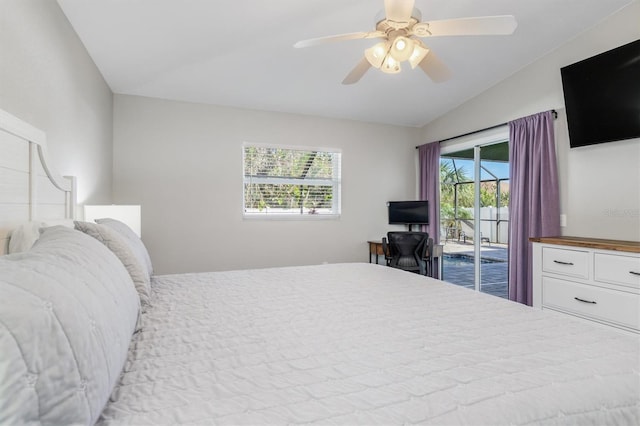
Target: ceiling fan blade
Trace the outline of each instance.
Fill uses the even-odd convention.
[[[517,26],[517,22],[514,16],[510,15],[503,15],[499,16],[475,17],[432,21],[419,23],[414,26],[414,34],[420,37],[435,36],[454,36],[477,35],[509,35],[513,33]]]
[[[347,85],[353,84],[358,82],[371,67],[371,66],[367,59],[363,58],[350,72],[345,78],[342,82],[342,84]]]
[[[328,36],[299,41],[293,45],[296,48],[310,47],[332,42],[357,39],[365,39],[386,37],[385,33],[381,31],[373,31],[371,32],[359,32]]]
[[[419,64],[420,67],[431,80],[437,83],[440,83],[448,80],[451,78],[452,74],[449,68],[430,50],[426,56]]]
[[[409,23],[414,9],[415,0],[385,0],[384,4],[386,19],[398,23]]]

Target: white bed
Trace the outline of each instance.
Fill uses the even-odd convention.
[[[406,272],[371,264],[341,264],[273,269],[162,276],[154,278],[153,307],[145,314],[143,331],[134,336],[125,371],[100,421],[110,424],[202,423],[207,424],[292,424],[309,423],[350,424],[638,424],[640,383],[638,373],[638,338],[527,307]]]
[[[517,304],[411,273],[371,264],[343,264],[192,274],[153,276],[142,243],[113,230],[108,223],[80,225],[84,232],[58,226],[45,228],[32,250],[0,257],[0,424],[306,424],[597,424],[640,425],[640,336]]]

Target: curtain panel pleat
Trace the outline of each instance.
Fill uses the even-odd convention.
[[[422,145],[418,147],[420,176],[419,177],[419,195],[421,200],[429,200],[429,225],[425,228],[436,245],[440,243],[440,176],[439,172],[440,156],[440,142],[433,142],[431,143]]]
[[[532,246],[528,238],[560,235],[560,212],[559,189],[552,110],[515,120],[509,123],[510,199],[509,208],[510,220],[509,243],[509,299],[528,305],[532,305]]]

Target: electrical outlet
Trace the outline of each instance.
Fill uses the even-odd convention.
[[[560,217],[560,226],[562,227],[566,227],[567,225],[567,216],[565,214],[561,214]]]

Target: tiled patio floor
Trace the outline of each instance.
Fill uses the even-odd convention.
[[[508,294],[507,282],[508,278],[507,259],[507,246],[493,244],[490,246],[482,245],[482,259],[492,260],[481,264],[481,291],[490,294],[500,297],[507,298]],[[474,287],[474,268],[473,261],[474,253],[472,244],[460,244],[452,242],[447,242],[444,246],[444,256],[442,268],[443,274],[442,280],[473,289]]]

